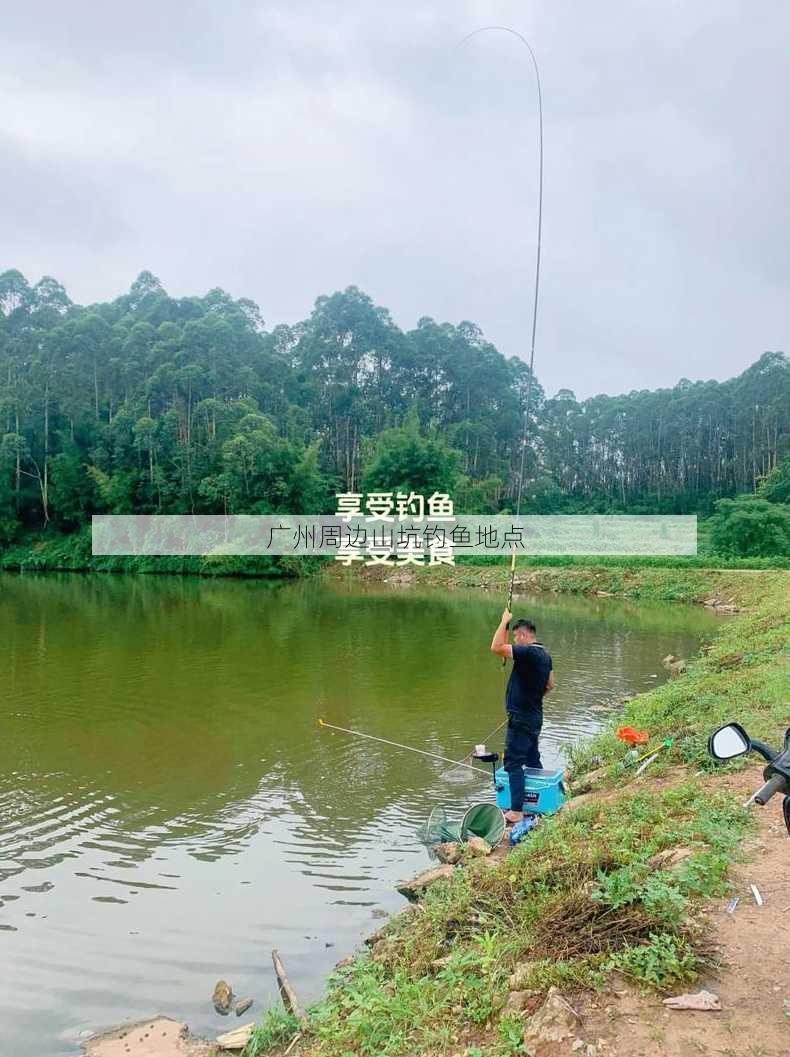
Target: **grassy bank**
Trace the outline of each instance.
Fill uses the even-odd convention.
[[[267,578],[298,577],[315,573],[323,563],[323,559],[256,556],[219,556],[213,557],[191,556],[96,556],[92,555],[90,528],[69,535],[53,534],[40,534],[11,544],[0,550],[0,570],[19,572],[99,572],[116,573]]]
[[[589,558],[559,563],[534,565],[519,559],[515,582],[516,593],[544,592],[616,596],[620,598],[699,603],[738,608],[754,605],[776,585],[787,583],[788,571],[779,568],[742,569],[695,566],[655,565],[652,560],[638,559],[603,560]],[[462,564],[421,569],[404,567],[367,567],[347,569],[335,562],[329,562],[325,568],[326,575],[336,578],[395,584],[411,584],[450,590],[454,588],[480,588],[498,592],[506,599],[510,576],[509,563],[500,559],[497,564]]]
[[[790,557],[735,558],[700,552],[696,555],[662,556],[574,555],[518,556],[518,568],[558,568],[594,566],[633,569],[651,568],[674,569],[790,569]],[[456,557],[456,563],[459,567],[472,566],[509,566],[510,555],[461,555]]]
[[[0,546],[0,570],[19,572],[98,572],[265,578],[309,576],[323,569],[333,576],[345,574],[373,579],[410,577],[414,568],[358,566],[350,572],[329,558],[305,558],[258,556],[93,556],[90,526],[68,534],[48,529]],[[598,590],[625,596],[696,601],[700,585],[710,582],[706,575],[714,570],[724,573],[739,570],[766,571],[790,568],[790,558],[730,559],[702,553],[693,557],[599,557],[561,556],[537,558],[519,557],[518,580],[525,588],[583,593]],[[417,572],[428,586],[497,586],[509,581],[509,558],[502,555],[460,555],[455,567],[426,568]]]
[[[420,908],[395,917],[378,943],[331,979],[326,998],[311,1010],[308,1028],[291,1053],[339,1057],[351,1055],[464,1054],[468,1057],[502,1057],[523,1052],[523,1031],[529,1015],[553,983],[570,995],[581,989],[605,988],[613,970],[647,988],[661,989],[691,984],[707,966],[710,953],[698,921],[704,903],[727,892],[727,873],[751,820],[737,797],[727,793],[704,748],[710,729],[727,718],[737,718],[754,734],[776,744],[790,713],[790,572],[752,572],[597,569],[536,569],[540,584],[525,583],[553,590],[604,591],[629,597],[701,599],[726,596],[741,611],[682,675],[656,690],[633,698],[618,721],[649,731],[652,745],[674,739],[641,779],[625,761],[626,747],[609,730],[571,753],[572,788],[582,794],[573,808],[544,821],[528,841],[494,866],[487,860],[473,861],[430,889]],[[286,1044],[296,1030],[291,1018],[270,1012],[247,1050],[250,1057]],[[435,585],[503,587],[507,577],[502,569],[436,570]],[[508,993],[526,991],[524,1012],[507,1010]]]

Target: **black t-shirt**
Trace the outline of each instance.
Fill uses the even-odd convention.
[[[506,709],[509,714],[536,730],[540,729],[543,719],[542,701],[544,692],[553,666],[551,657],[547,650],[538,643],[527,645],[513,645],[513,666],[507,686],[506,697]]]

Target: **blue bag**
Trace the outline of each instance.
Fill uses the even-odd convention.
[[[513,827],[510,833],[510,844],[514,846],[521,842],[535,827],[539,820],[539,816],[535,815],[525,815],[523,819]]]

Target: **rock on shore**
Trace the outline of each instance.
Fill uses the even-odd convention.
[[[86,1057],[210,1057],[216,1051],[212,1043],[192,1037],[185,1023],[175,1021],[166,1017],[158,1016],[148,1020],[121,1026],[95,1036],[83,1044],[83,1050]]]

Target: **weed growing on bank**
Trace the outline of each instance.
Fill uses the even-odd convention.
[[[299,1022],[294,1016],[284,1010],[273,1008],[266,1011],[260,1024],[256,1027],[255,1032],[244,1052],[245,1057],[259,1057],[290,1041],[299,1029]]]
[[[627,792],[611,803],[591,803],[545,820],[529,840],[496,865],[478,860],[429,891],[421,906],[395,918],[371,952],[335,974],[325,1000],[310,1010],[310,1052],[323,1057],[344,1057],[351,1053],[393,1057],[412,1052],[440,1052],[461,1042],[478,1046],[481,1054],[515,1054],[523,1036],[523,1020],[502,1014],[511,987],[541,993],[554,983],[565,989],[600,986],[612,968],[647,986],[660,988],[693,981],[705,962],[705,948],[693,922],[693,909],[704,900],[725,893],[727,867],[744,833],[748,816],[735,798],[690,781],[661,792]],[[690,849],[689,857],[672,869],[657,869],[653,856],[679,845]],[[265,1028],[259,1028],[250,1055],[260,1055]]]

